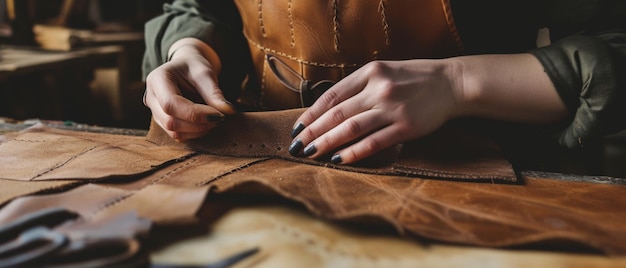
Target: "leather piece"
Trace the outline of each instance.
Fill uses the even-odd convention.
[[[4,205],[7,202],[21,196],[39,193],[42,192],[59,191],[76,185],[81,183],[74,181],[33,181],[28,183],[24,183],[21,181],[8,180],[0,179],[0,206]]]
[[[610,254],[621,255],[626,254],[626,250],[620,242],[626,235],[622,227],[626,222],[626,214],[617,204],[624,202],[626,187],[610,185],[527,178],[524,185],[459,182],[356,173],[334,169],[322,169],[318,166],[296,163],[280,159],[247,159],[206,155],[197,155],[166,167],[138,181],[133,182],[99,183],[116,194],[92,204],[69,202],[73,200],[95,200],[104,191],[93,188],[93,192],[63,199],[69,204],[97,208],[96,212],[89,211],[90,218],[97,219],[130,210],[134,210],[160,225],[167,224],[179,225],[194,222],[208,190],[212,189],[215,194],[255,195],[273,193],[300,203],[316,215],[326,218],[371,224],[371,220],[382,220],[392,225],[401,233],[415,235],[439,241],[494,247],[501,247],[534,244],[548,244],[558,241],[590,247]],[[61,203],[39,200],[38,205]],[[12,211],[27,211],[23,204]],[[119,193],[109,188],[126,189]]]
[[[388,149],[356,165],[332,165],[328,157],[316,160],[291,156],[287,149],[292,140],[290,133],[293,124],[304,109],[292,109],[282,111],[247,113],[238,114],[228,118],[206,136],[183,144],[173,140],[153,121],[147,139],[157,144],[184,147],[191,150],[214,155],[245,157],[271,157],[297,162],[362,173],[464,180],[481,180],[507,182],[516,182],[516,175],[511,165],[504,157],[498,145],[481,137],[444,130],[423,139]]]
[[[141,216],[147,218],[159,224],[188,224],[196,221],[196,215],[206,196],[208,189],[205,185],[219,178],[225,174],[231,173],[262,159],[238,158],[204,155],[196,155],[162,168],[148,176],[120,179],[111,174],[112,180],[101,180],[99,184],[86,184],[62,192],[29,196],[30,192],[19,192],[0,196],[8,200],[15,199],[0,210],[0,225],[11,221],[18,217],[44,208],[61,207],[77,212],[83,217],[92,220],[104,219],[126,211],[135,211]],[[26,189],[32,189],[34,184],[53,183],[58,181],[34,181],[30,182],[14,181],[6,181]],[[81,181],[66,181],[66,183],[75,185]],[[89,169],[84,169],[80,172],[89,173]]]
[[[326,218],[364,223],[382,219],[392,225],[401,233],[445,242],[492,247],[507,247],[529,245],[540,245],[555,249],[580,248],[599,251],[612,255],[626,255],[626,228],[626,212],[621,205],[626,203],[626,186],[576,182],[538,178],[524,178],[524,184],[495,184],[400,178],[391,176],[375,175],[354,176],[344,171],[329,169],[322,171],[317,167],[287,163],[281,160],[271,160],[251,166],[246,170],[224,176],[213,184],[215,193],[235,193],[245,195],[271,190],[280,196],[296,201],[315,214]]]
[[[120,200],[127,198],[133,192],[92,184],[86,184],[63,192],[46,194],[32,195],[27,195],[14,199],[0,210],[0,225],[8,223],[22,216],[39,210],[48,208],[61,207],[79,214],[84,218],[89,219],[99,211]],[[30,183],[20,182],[23,184],[30,185]]]
[[[133,176],[153,170],[168,162],[187,156],[190,152],[182,149],[172,148],[167,149],[149,142],[142,137],[119,136],[96,133],[76,132],[52,129],[40,124],[23,131],[6,136],[4,141],[0,143],[0,155],[9,156],[0,158],[0,164],[3,168],[0,172],[0,179],[28,181],[81,179],[86,180],[93,180],[111,176]],[[84,170],[91,171],[85,174]]]
[[[208,187],[179,187],[157,184],[148,186],[133,194],[127,198],[110,206],[103,210],[92,218],[96,220],[105,219],[117,214],[129,211],[135,211],[142,217],[148,218],[155,222],[155,224],[176,226],[177,225],[187,225],[197,223],[196,215],[202,205],[208,191]]]

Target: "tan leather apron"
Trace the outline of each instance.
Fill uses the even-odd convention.
[[[245,92],[248,98],[262,109],[271,110],[295,108],[309,105],[320,92],[304,92],[317,82],[324,80],[337,81],[368,62],[379,59],[394,60],[425,58],[440,58],[458,55],[464,50],[451,15],[450,3],[446,0],[413,1],[357,0],[340,1],[336,0],[322,0],[304,1],[282,0],[265,1],[261,0],[251,1],[236,0],[235,2],[241,14],[244,27],[244,34],[248,41],[256,73],[253,83],[260,85],[260,92]],[[281,80],[268,64],[268,55],[273,57],[291,70],[286,72],[289,77],[292,70],[307,82],[303,83],[285,76]],[[300,93],[314,95],[304,102]],[[285,82],[294,86],[285,86]]]

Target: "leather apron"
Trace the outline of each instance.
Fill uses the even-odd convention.
[[[400,60],[422,58],[441,58],[459,55],[463,50],[462,44],[453,20],[449,0],[403,1],[367,0],[316,0],[304,1],[282,0],[264,1],[234,0],[241,14],[244,27],[244,34],[249,44],[255,71],[248,81],[256,85],[256,93],[244,92],[244,98],[251,99],[262,110],[275,110],[301,107],[310,105],[322,92],[335,82],[372,60]],[[329,83],[318,83],[323,80]]]

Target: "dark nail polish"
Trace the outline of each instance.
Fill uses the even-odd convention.
[[[340,155],[333,155],[331,159],[331,163],[334,164],[339,164],[343,161],[342,160]]]
[[[210,114],[206,116],[206,120],[209,122],[220,122],[224,120],[224,116],[220,114]]]
[[[292,130],[291,134],[292,138],[295,138],[305,127],[305,125],[303,123],[299,122]]]
[[[295,141],[289,146],[289,153],[293,156],[298,156],[300,153],[304,145],[300,139],[299,139]]]
[[[310,144],[305,148],[304,149],[303,153],[305,157],[308,157],[316,153],[317,151],[317,150],[314,144]]]

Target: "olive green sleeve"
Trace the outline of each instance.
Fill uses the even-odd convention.
[[[233,1],[229,0],[176,0],[171,4],[165,4],[163,14],[147,22],[145,26],[145,37],[146,47],[142,65],[143,77],[144,81],[149,73],[167,60],[167,54],[171,45],[181,38],[192,37],[202,40],[212,47],[217,53],[222,63],[222,70],[218,78],[220,86],[227,99],[233,101],[239,96],[241,83],[249,70],[250,60],[250,54],[242,29],[241,17]]]
[[[588,35],[582,34],[572,35],[561,39],[546,47],[534,49],[530,52],[539,59],[555,86],[560,96],[570,111],[572,116],[557,136],[558,142],[567,148],[574,149],[584,147],[586,141],[619,131],[626,128],[626,30],[614,30]]]
[[[215,31],[215,24],[211,19],[206,11],[195,0],[177,0],[170,4],[165,4],[163,14],[147,22],[145,26],[145,36],[146,48],[144,56],[142,69],[144,80],[148,73],[166,61],[169,48],[173,43],[182,38],[189,37],[195,37],[211,45]]]

